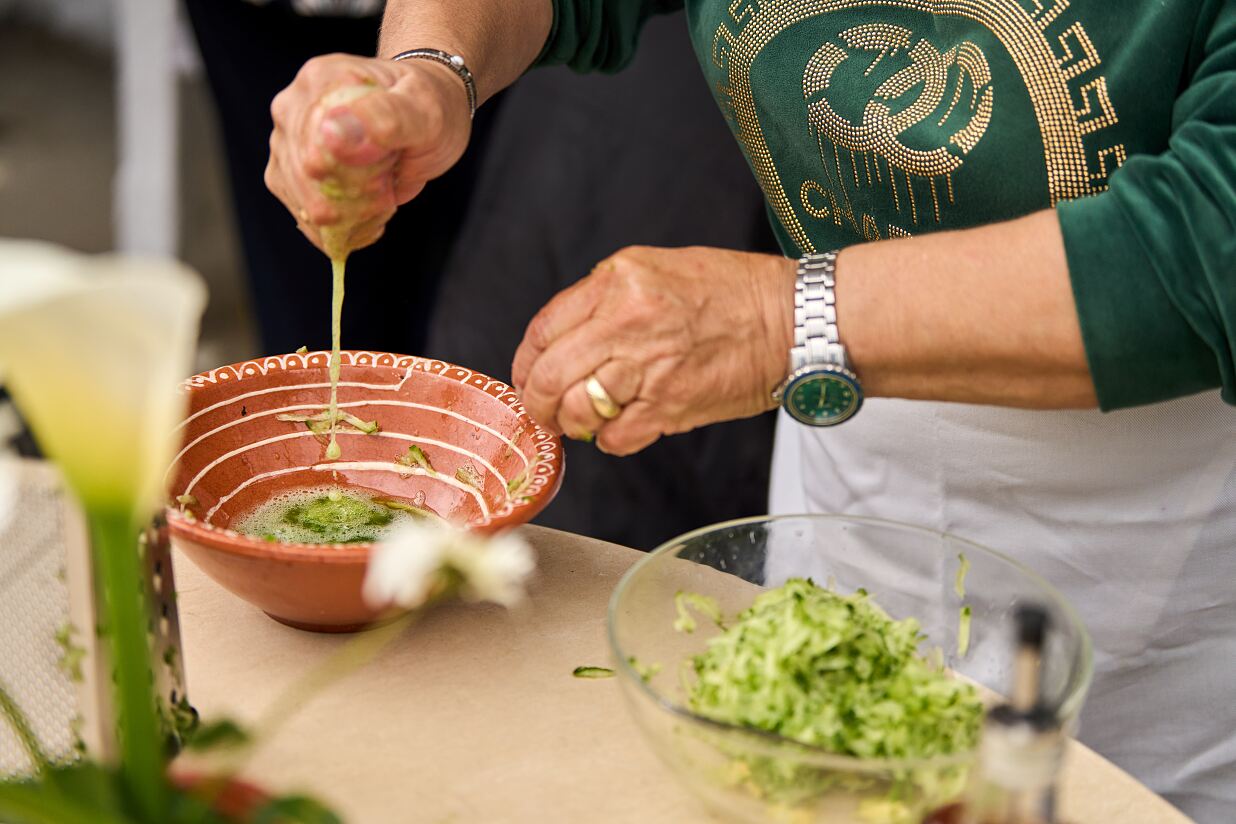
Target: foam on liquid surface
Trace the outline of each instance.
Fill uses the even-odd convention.
[[[261,539],[286,543],[331,544],[364,543],[381,541],[401,525],[416,519],[416,514],[376,503],[369,495],[330,486],[286,490],[277,494],[236,520],[230,527],[238,532]]]

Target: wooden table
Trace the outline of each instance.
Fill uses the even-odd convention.
[[[367,665],[337,681],[310,700],[260,750],[246,774],[258,783],[283,791],[304,790],[329,803],[352,824],[503,822],[688,822],[711,820],[655,757],[628,716],[617,681],[573,679],[571,670],[582,664],[609,665],[605,628],[605,607],[619,576],[642,554],[628,548],[530,526],[525,533],[537,550],[540,565],[529,603],[511,613],[489,606],[450,605],[432,613]],[[315,663],[348,641],[348,637],[312,634],[284,627],[219,587],[179,555],[176,571],[190,698],[206,718],[228,714],[242,721],[252,720]],[[1066,819],[1077,824],[1175,824],[1189,820],[1113,765],[1079,744],[1070,750],[1062,799]]]

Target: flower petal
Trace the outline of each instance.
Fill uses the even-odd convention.
[[[370,558],[363,587],[363,597],[372,608],[379,609],[393,605],[411,609],[423,605],[439,578],[445,560],[446,536],[440,528],[420,523],[409,523],[392,534],[388,540],[375,546]]]

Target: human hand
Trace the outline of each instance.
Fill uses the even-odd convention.
[[[329,254],[360,248],[377,241],[396,208],[416,196],[428,181],[447,171],[463,153],[470,135],[471,117],[461,80],[448,68],[425,60],[393,61],[336,54],[314,58],[303,66],[294,81],[274,99],[270,158],[265,175],[266,185],[289,209],[304,235]]]
[[[780,257],[707,248],[669,249],[634,247],[622,250],[597,266],[592,274],[555,296],[533,319],[514,358],[513,379],[531,416],[543,427],[579,439],[597,438],[598,447],[609,454],[628,455],[647,447],[663,435],[684,432],[706,424],[756,415],[773,407],[772,392],[786,376],[793,333],[794,263]],[[594,409],[584,385],[593,374],[622,410],[614,419],[606,421]]]

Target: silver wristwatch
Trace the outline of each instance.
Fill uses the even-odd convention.
[[[423,59],[442,64],[454,71],[464,82],[471,117],[474,117],[477,107],[477,91],[474,78],[462,56],[435,49],[422,48],[404,51],[391,58],[394,62],[411,59]]]
[[[804,256],[799,260],[795,291],[795,340],[790,352],[790,373],[775,396],[789,415],[799,422],[814,426],[828,426],[841,423],[853,417],[861,407],[863,400],[862,384],[850,366],[845,346],[841,344],[837,324],[835,289],[835,270],[838,251]]]

